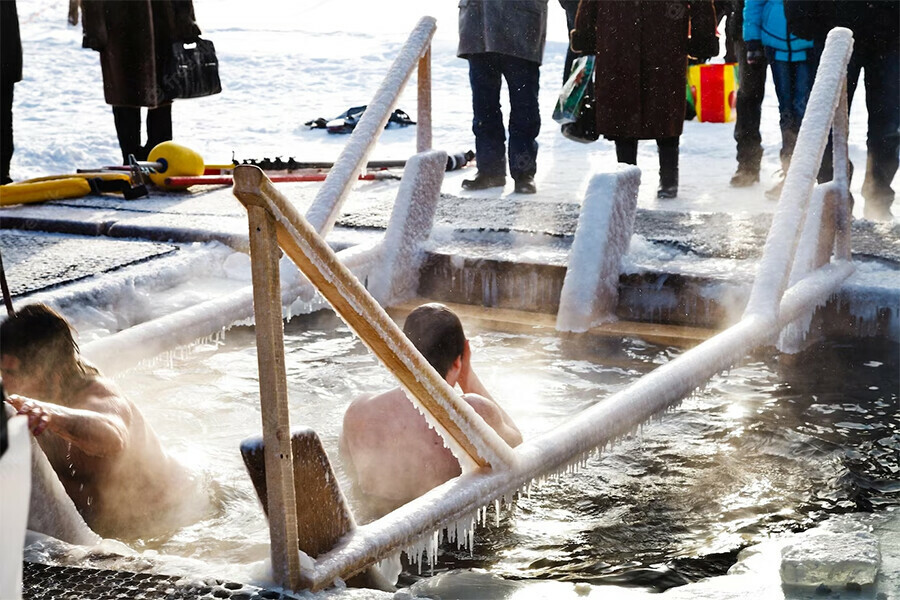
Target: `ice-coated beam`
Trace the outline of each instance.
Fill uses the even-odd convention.
[[[131,367],[143,360],[149,359],[181,346],[189,345],[199,339],[212,335],[237,323],[246,322],[253,320],[253,286],[245,286],[231,293],[134,326],[83,345],[81,349],[84,355],[106,373],[114,373]],[[347,268],[354,272],[367,271],[370,265],[380,263],[382,242],[376,244],[352,247],[337,253]],[[312,297],[316,289],[306,280],[301,278],[291,284],[286,284],[282,290],[282,303],[289,305],[299,298]]]
[[[600,173],[593,176],[588,186],[581,209],[570,253],[557,314],[556,329],[562,331],[583,332],[603,322],[614,321],[618,295],[618,286],[622,256],[627,252],[632,235],[641,172],[636,166],[619,165],[615,173]]]
[[[464,470],[489,465],[497,469],[510,468],[516,456],[503,440],[447,383],[422,356],[400,329],[345,266],[285,196],[281,194],[258,167],[243,164],[234,170],[234,193],[245,206],[264,206],[275,217],[278,243],[285,253],[328,301],[340,316],[400,382],[428,422],[439,434],[460,462]]]
[[[346,578],[390,554],[414,545],[416,541],[473,514],[481,507],[500,497],[509,496],[534,479],[557,472],[595,449],[629,433],[653,415],[662,411],[694,390],[711,377],[739,361],[750,349],[774,340],[781,328],[815,303],[832,294],[853,271],[852,263],[839,261],[821,268],[787,291],[781,304],[779,317],[747,316],[740,322],[643,377],[627,388],[601,401],[547,433],[525,442],[514,450],[517,460],[511,470],[478,469],[451,480],[376,521],[360,527],[347,536],[335,549],[317,558],[312,576],[315,590],[329,585],[337,578]]]
[[[803,221],[836,111],[844,95],[847,65],[853,48],[852,31],[844,28],[835,28],[828,35],[799,133],[791,162],[757,270],[757,274],[744,315],[772,315],[778,308],[780,299],[786,287]]]
[[[368,105],[363,115],[351,134],[346,146],[334,164],[306,214],[306,219],[322,236],[326,236],[333,226],[342,205],[351,188],[356,182],[357,174],[363,170],[370,152],[388,121],[392,110],[418,62],[427,52],[436,28],[435,18],[426,16],[419,21],[391,66],[381,85]],[[430,126],[430,116],[425,120]],[[424,118],[420,113],[417,118]]]
[[[431,233],[434,217],[447,162],[447,152],[433,150],[416,154],[407,161],[403,176],[388,226],[384,236],[382,259],[370,275],[368,288],[373,297],[384,307],[416,295],[424,253],[421,246]]]

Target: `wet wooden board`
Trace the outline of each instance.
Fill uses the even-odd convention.
[[[514,331],[518,332],[537,329],[555,329],[556,316],[551,314],[444,302],[438,300],[423,298],[418,298],[391,306],[387,312],[400,321],[416,307],[426,302],[440,302],[452,310],[465,322],[475,321],[487,324],[491,327],[503,331]],[[685,347],[690,347],[700,343],[716,334],[717,330],[697,327],[630,321],[619,321],[600,325],[590,329],[587,334],[621,337],[628,336],[637,337],[653,343]],[[583,334],[564,334],[568,335],[585,335]]]

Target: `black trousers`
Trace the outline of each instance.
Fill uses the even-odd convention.
[[[680,137],[674,137],[660,138],[656,140],[659,154],[660,174],[660,183],[667,185],[677,185],[678,181],[679,149],[679,143]],[[637,165],[637,156],[638,140],[633,138],[614,138],[617,161],[623,163]]]
[[[751,65],[747,63],[745,46],[742,39],[735,39],[739,68],[739,87],[736,97],[736,116],[734,136],[737,146],[737,155],[738,169],[758,174],[763,153],[760,130],[761,109],[765,91],[767,64],[763,61]]]
[[[13,136],[13,117],[12,110],[14,90],[14,82],[4,82],[0,88],[0,122],[0,160],[2,184],[10,183],[10,165],[12,156],[14,151]]]
[[[171,103],[155,108],[148,109],[146,118],[147,136],[147,141],[146,145],[141,144],[141,111],[140,107],[113,106],[113,112],[118,139],[123,159],[123,164],[128,164],[130,155],[134,155],[137,160],[145,162],[150,151],[161,142],[171,140],[173,136],[171,113]]]

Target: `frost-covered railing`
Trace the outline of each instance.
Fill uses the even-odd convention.
[[[800,134],[746,312],[741,321],[552,430],[510,449],[429,367],[315,232],[317,228],[297,214],[258,168],[240,166],[235,171],[235,193],[249,209],[257,306],[257,317],[258,339],[280,339],[280,312],[264,306],[277,307],[277,243],[398,378],[428,420],[460,460],[464,473],[370,524],[350,529],[328,552],[301,560],[294,541],[273,540],[273,566],[277,579],[290,587],[322,588],[360,572],[393,553],[412,548],[415,560],[426,548],[433,559],[440,531],[446,528],[450,540],[470,541],[473,522],[487,504],[511,497],[537,480],[581,463],[586,457],[636,430],[641,424],[677,404],[711,377],[741,360],[753,348],[774,342],[785,327],[798,321],[827,299],[854,270],[849,258],[849,196],[846,173],[846,67],[853,47],[850,30],[840,29],[830,32]],[[260,380],[277,375],[272,394],[283,395],[284,351],[268,344],[260,349]],[[813,188],[831,124],[835,123],[835,182]],[[283,414],[263,414],[276,434],[265,442],[276,447],[290,439],[285,401]],[[288,513],[292,487],[280,501]],[[290,564],[295,577],[284,577],[284,564]],[[274,518],[270,484],[269,518]]]
[[[417,128],[417,152],[429,151],[432,142],[431,121],[431,104],[430,43],[436,28],[435,18],[426,16],[419,21],[391,66],[385,78],[354,129],[344,149],[334,164],[306,214],[306,218],[312,226],[324,236],[332,227],[346,196],[357,181],[357,175],[365,166],[369,154],[388,121],[392,111],[413,70],[418,66]]]

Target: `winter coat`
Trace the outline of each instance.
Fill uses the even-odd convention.
[[[0,82],[5,89],[22,79],[22,50],[16,5],[15,1],[0,0]]]
[[[490,52],[509,55],[541,64],[545,45],[548,13],[547,0],[459,0],[459,42],[457,55],[465,59],[470,55]]]
[[[896,48],[900,42],[900,3],[896,0],[785,0],[785,11],[789,30],[797,36],[822,42],[833,27],[847,27],[854,33],[854,46],[878,54],[889,52]]]
[[[571,35],[572,50],[595,55],[596,120],[598,132],[608,138],[654,139],[679,136],[683,129],[686,96],[685,91],[688,54],[704,60],[719,53],[715,16],[711,0],[674,1],[664,2],[653,0],[632,1],[608,0],[581,0],[576,18],[576,26]]]
[[[156,107],[172,101],[170,89],[166,84],[166,77],[172,72],[173,44],[188,42],[199,36],[200,31],[195,22],[192,0],[82,0],[83,47],[99,50],[106,102],[113,106]]]
[[[743,37],[744,41],[760,40],[762,45],[775,50],[775,61],[796,62],[808,60],[808,51],[813,48],[813,42],[808,39],[803,39],[788,33],[783,0],[746,0],[743,17]]]

